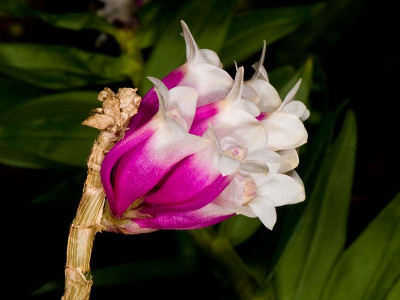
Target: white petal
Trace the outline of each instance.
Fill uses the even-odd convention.
[[[239,169],[240,165],[240,161],[224,154],[222,152],[221,146],[215,132],[213,128],[210,123],[209,128],[205,133],[204,136],[211,140],[214,145],[214,151],[219,154],[218,169],[222,175],[222,176],[226,176],[231,174],[235,172]]]
[[[277,152],[281,157],[281,161],[279,171],[281,173],[285,173],[290,171],[294,169],[298,166],[299,162],[299,158],[298,153],[296,149],[288,149],[286,150],[282,150]]]
[[[222,68],[223,66],[218,56],[214,51],[207,49],[200,49],[199,52],[200,56],[199,57],[199,63],[206,63],[217,67]]]
[[[251,87],[245,83],[243,87],[243,89],[242,98],[251,102],[257,105],[261,99],[257,92]]]
[[[310,112],[307,108],[306,111],[302,114],[304,115],[300,116],[300,120],[304,122],[304,121],[308,119],[310,115]]]
[[[268,143],[268,139],[267,132],[264,126],[263,126],[258,122],[246,123],[243,117],[243,121],[240,126],[239,126],[230,132],[225,134],[234,140],[238,146],[245,148],[250,152],[259,149],[263,149],[267,147]],[[239,118],[235,119],[239,121]]]
[[[296,100],[294,101],[292,101],[283,107],[281,107],[283,108],[279,111],[293,114],[300,118],[306,111],[307,109],[305,105],[301,102]]]
[[[255,198],[249,202],[249,206],[258,217],[263,224],[269,229],[272,230],[276,222],[277,218],[276,210],[274,205],[267,199],[262,197],[257,197]]]
[[[300,184],[297,180],[290,176],[282,174],[274,174],[266,183],[261,186],[257,186],[257,194],[268,199],[272,203],[276,206],[281,206],[283,205],[296,203],[305,200],[304,186]]]
[[[190,131],[189,130],[192,124],[196,109],[197,101],[197,97],[198,95],[196,90],[190,87],[185,86],[181,86],[173,88],[169,91],[169,100],[167,104],[166,102],[166,107],[167,111],[176,109],[180,117],[184,122],[181,122],[186,131]]]
[[[268,165],[262,162],[254,160],[245,160],[240,166],[240,170],[243,171],[250,173],[255,173],[259,174],[268,175],[269,171]]]
[[[296,199],[292,202],[289,204],[293,204],[304,201],[306,197],[305,193],[305,189],[304,184],[302,180],[298,174],[294,169],[286,174],[287,175],[294,179],[302,188],[302,193],[300,193]]]
[[[237,209],[244,206],[256,196],[256,186],[252,178],[248,176],[244,176],[239,173],[234,178],[229,185],[213,202],[223,207],[233,209],[237,213],[238,213]]]
[[[233,131],[239,130],[241,129],[245,131],[254,126],[260,126],[259,122],[252,116],[248,113],[240,109],[233,109],[229,110],[223,110],[219,113],[216,116],[214,124],[214,129],[219,137],[228,136],[226,135],[231,135]],[[264,142],[266,139],[266,135],[263,140]],[[244,136],[242,137],[247,139],[249,138]],[[257,129],[260,131],[262,129]]]
[[[265,149],[260,149],[249,152],[246,156],[246,160],[254,160],[262,162],[266,164],[271,163],[280,163],[282,158],[279,154],[273,151]]]
[[[264,125],[267,131],[268,137],[268,148],[272,150],[280,150],[297,148],[307,142],[308,135],[306,130],[303,124],[298,117],[292,114],[280,112],[274,112],[269,115],[266,119],[262,120],[263,125]]]
[[[254,117],[256,117],[260,115],[260,109],[253,103],[249,101],[245,100],[241,99],[243,100],[240,100],[237,106],[238,109],[241,109],[248,113]]]
[[[240,161],[230,157],[230,156],[225,155],[221,155],[219,164],[218,168],[222,175],[222,176],[226,176],[234,173],[239,169],[240,165]]]
[[[181,85],[189,86],[195,88],[199,95],[197,107],[200,107],[213,102],[224,99],[228,94],[232,87],[233,81],[229,74],[221,68],[205,63],[197,63],[188,65],[188,71],[180,84]]]
[[[282,102],[276,89],[268,82],[264,80],[258,79],[248,81],[246,84],[252,88],[257,92],[260,97],[260,101],[258,102],[258,106],[262,112],[268,112],[275,111],[280,106]]]
[[[285,98],[279,109],[280,110],[286,105],[292,101],[293,101],[298,91],[301,84],[301,79],[298,80],[298,81],[289,92]]]
[[[181,152],[188,151],[192,153],[199,151],[207,146],[206,140],[200,137],[187,133],[183,127],[175,120],[171,118],[167,118],[161,121],[163,126],[160,126],[158,131],[155,133],[156,137],[154,140],[155,148],[159,151],[157,155],[163,156],[167,152]]]

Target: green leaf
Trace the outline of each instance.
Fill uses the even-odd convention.
[[[188,25],[200,48],[207,48],[216,51],[218,51],[222,45],[225,36],[228,30],[236,0],[225,0],[221,1],[213,0],[209,1],[197,0],[193,0],[185,3],[176,15],[171,19],[169,24],[162,33],[160,38],[150,56],[145,68],[145,75],[141,85],[141,90],[146,91],[151,87],[151,83],[146,76],[153,76],[159,78],[163,77],[181,65],[185,62],[185,49],[184,39],[180,36],[181,30],[180,20],[184,20]]]
[[[0,76],[0,113],[11,107],[33,98],[44,94],[44,91],[42,89],[32,86],[20,81],[1,75]]]
[[[353,112],[348,112],[342,129],[328,155],[322,164],[312,193],[306,200],[306,207],[275,269],[271,283],[279,299],[320,299],[322,288],[335,262],[343,249],[346,237],[346,225],[353,175],[356,144],[356,124]]]
[[[221,60],[225,66],[231,66],[234,60],[239,62],[248,58],[261,49],[263,40],[270,44],[282,38],[295,30],[306,21],[317,14],[324,4],[318,4],[316,5],[309,5],[259,10],[233,18],[232,23],[223,46],[220,53]]]
[[[393,287],[390,291],[386,299],[387,300],[396,300],[400,299],[400,280],[399,278]]]
[[[139,9],[138,14],[139,22],[140,26],[138,26],[136,35],[139,41],[139,48],[147,48],[154,45],[157,42],[158,38],[169,24],[171,20],[180,8],[180,3],[176,1],[165,1],[160,0],[156,1],[151,1],[147,3]]]
[[[23,5],[15,1],[6,1],[0,4],[0,11],[8,15],[12,15],[17,17],[30,16],[35,17],[55,27],[77,31],[85,29],[91,30],[95,30],[114,35],[117,33],[118,29],[103,18],[91,12],[78,12],[62,14],[57,14],[35,10],[25,5]]]
[[[0,44],[0,72],[37,86],[52,89],[64,89],[84,86],[88,84],[108,84],[112,82],[121,81],[129,79],[130,75],[140,69],[141,65],[127,57],[114,57],[101,54],[88,52],[75,48],[59,46],[24,44]]]
[[[54,163],[44,158],[29,152],[21,149],[17,146],[8,144],[3,142],[0,137],[0,159],[0,163],[16,167],[37,169],[49,167],[55,164]],[[2,128],[0,126],[0,135],[1,137],[2,132]]]
[[[108,22],[103,18],[98,16],[93,13],[87,12],[79,13],[54,14],[40,11],[36,11],[32,14],[34,15],[43,21],[53,26],[60,28],[72,30],[77,31],[85,29],[91,30],[95,30],[113,35],[117,35],[118,29]]]
[[[287,85],[288,80],[293,77],[296,73],[296,72],[295,68],[289,65],[285,65],[273,70],[268,72],[268,75],[270,83],[274,86],[277,91],[280,91],[283,87]]]
[[[79,166],[84,166],[92,144],[97,134],[96,130],[84,126],[79,123],[86,119],[91,110],[99,105],[97,101],[97,92],[72,92],[56,94],[40,97],[24,103],[12,108],[7,111],[0,114],[0,145],[4,148],[9,149],[6,153],[0,152],[0,156],[3,162],[8,163],[11,149],[16,149],[21,152],[21,155],[14,157],[10,164],[14,165],[19,163],[28,166],[31,157],[23,157],[22,153],[27,153],[34,158],[38,157],[44,159],[65,164]],[[32,165],[37,167],[41,163],[33,159]],[[21,161],[17,161],[20,157]]]
[[[338,299],[366,300],[371,299],[384,299],[399,278],[400,274],[400,193],[396,198],[380,213],[349,248],[345,251],[336,265],[328,282],[325,289],[323,299],[329,300]]]

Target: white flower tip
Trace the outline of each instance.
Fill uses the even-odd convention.
[[[236,106],[239,102],[241,98],[243,91],[244,71],[244,67],[239,67],[241,68],[238,68],[236,73],[234,82],[231,90],[227,96],[226,99],[230,102],[231,102],[233,106]]]
[[[163,113],[161,114],[165,115],[166,109],[166,104],[168,101],[168,89],[162,81],[154,77],[146,77],[154,84],[154,88],[157,94],[159,101],[159,110]]]
[[[289,92],[286,96],[279,109],[279,110],[281,109],[290,102],[293,101],[300,87],[302,81],[301,77]]]
[[[265,56],[266,52],[266,42],[264,39],[263,44],[263,46],[260,58],[258,62],[252,65],[253,69],[254,67],[255,72],[251,79],[251,80],[255,80],[260,78],[262,76],[268,83],[269,81],[269,79],[266,71],[263,65],[264,65]]]
[[[234,61],[236,72],[238,70],[238,66],[236,61]]]
[[[183,32],[183,36],[185,40],[186,46],[186,51],[187,61],[190,62],[195,62],[198,60],[199,54],[199,49],[186,23],[182,20],[181,19],[181,24]]]

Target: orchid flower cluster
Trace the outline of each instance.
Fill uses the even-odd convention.
[[[305,200],[305,190],[301,179],[294,170],[299,162],[297,148],[307,141],[307,132],[302,122],[308,118],[310,113],[302,102],[294,100],[300,85],[299,80],[282,102],[276,90],[269,82],[267,73],[263,65],[265,54],[265,42],[260,60],[253,65],[255,72],[250,80],[244,81],[244,67],[237,68],[234,80],[224,69],[216,53],[207,49],[199,49],[186,24],[182,20],[183,34],[186,44],[187,62],[161,80],[149,76],[154,86],[143,98],[138,113],[131,120],[125,136],[106,156],[101,169],[101,176],[111,214],[119,223],[119,230],[132,234],[164,229],[194,229],[216,224],[238,213],[252,218],[258,217],[267,228],[272,229],[277,219],[275,207]]]

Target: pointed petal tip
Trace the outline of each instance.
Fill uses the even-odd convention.
[[[239,102],[241,98],[243,90],[244,72],[244,67],[242,66],[238,68],[236,73],[234,82],[230,92],[229,93],[226,98],[229,102],[231,102],[233,106],[236,106]]]
[[[244,67],[242,66],[236,69],[235,79],[235,83],[243,84],[244,76]]]
[[[268,83],[269,81],[268,76],[266,71],[264,67],[265,56],[266,52],[266,42],[264,39],[263,43],[263,47],[261,53],[261,55],[259,61],[253,64],[252,66],[255,71],[255,72],[251,79],[253,80],[258,79],[259,79],[261,75]]]
[[[146,77],[154,84],[154,90],[155,90],[158,97],[159,103],[159,110],[161,110],[162,114],[165,115],[166,111],[166,104],[168,101],[168,89],[162,81],[154,77],[148,76],[150,77]]]
[[[197,45],[191,33],[189,28],[186,23],[182,20],[181,19],[181,24],[183,32],[183,36],[185,40],[186,46],[186,51],[187,61],[190,62],[197,61],[199,54],[199,50]]]
[[[300,78],[293,87],[288,93],[285,98],[280,107],[278,110],[279,111],[286,105],[292,101],[293,101],[296,96],[297,93],[300,87],[302,80],[301,78]]]
[[[150,77],[146,77],[153,83],[155,89],[164,97],[166,97],[168,92],[168,89],[162,81],[154,77],[148,76]]]

